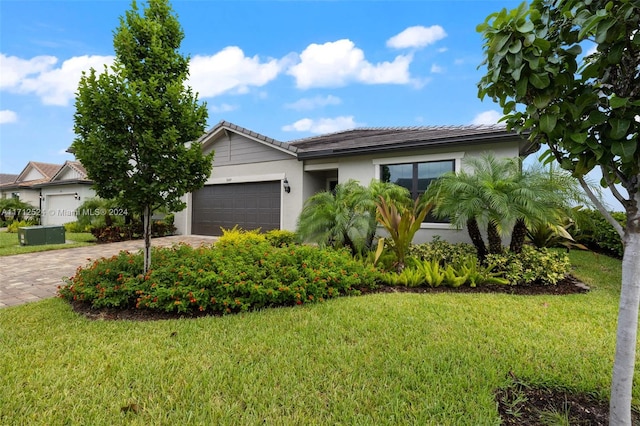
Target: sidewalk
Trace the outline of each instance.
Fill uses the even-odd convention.
[[[123,250],[128,251],[137,251],[144,247],[144,240],[130,241],[90,246],[0,257],[0,308],[17,305],[55,296],[59,285],[63,284],[63,277],[73,276],[78,266],[83,266],[89,263],[89,259],[93,260],[103,257],[109,257]],[[217,237],[189,235],[191,236],[175,236],[152,239],[152,247],[169,246],[182,242],[195,246],[212,244]]]

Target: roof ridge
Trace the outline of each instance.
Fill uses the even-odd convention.
[[[436,130],[440,129],[444,130],[449,129],[505,129],[505,126],[497,123],[495,124],[490,124],[446,125],[427,125],[405,126],[381,126],[359,127],[332,132],[319,134],[291,140],[287,143],[297,143],[324,137],[332,136],[360,131],[380,131],[385,130],[389,131],[426,130]]]

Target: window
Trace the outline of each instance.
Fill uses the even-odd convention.
[[[432,182],[443,174],[447,172],[455,171],[455,160],[443,160],[439,161],[435,161],[395,164],[385,164],[380,166],[380,180],[383,182],[390,182],[406,188],[410,191],[411,195],[414,200],[420,197]],[[437,219],[429,214],[423,222],[448,223],[448,219]]]

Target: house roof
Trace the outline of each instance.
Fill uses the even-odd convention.
[[[82,164],[78,161],[73,161],[67,160],[59,169],[51,179],[52,182],[57,179],[63,172],[66,168],[70,168],[76,171],[80,176],[79,180],[87,180],[87,174],[86,170]]]
[[[427,147],[448,146],[486,142],[518,141],[523,143],[527,142],[514,132],[508,131],[505,127],[496,125],[470,125],[466,126],[431,126],[409,127],[360,128],[291,141],[290,145],[296,148],[299,159],[320,158],[392,151]],[[530,144],[523,144],[521,154],[527,154],[531,148]]]
[[[25,167],[16,180],[16,183],[30,182],[35,183],[45,182],[50,180],[60,169],[63,165],[47,163],[30,161]],[[24,178],[28,172],[32,168],[38,171],[42,176],[42,178],[37,180],[25,181]]]
[[[16,174],[4,174],[0,173],[0,185],[6,184],[10,184],[14,182],[17,179],[18,175]]]
[[[272,138],[263,135],[227,121],[222,120],[196,141],[204,146],[215,135],[228,131],[231,131],[237,133],[261,143],[268,145],[295,155],[297,148],[286,142],[282,142]]]

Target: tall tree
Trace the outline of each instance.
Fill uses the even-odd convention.
[[[530,139],[549,146],[548,156],[583,182],[585,174],[599,166],[603,175],[602,182],[623,205],[627,216],[626,229],[622,229],[594,197],[594,203],[621,235],[625,246],[622,267],[622,280],[610,403],[610,425],[631,425],[631,407],[640,296],[640,152],[638,148],[640,125],[640,0],[534,0],[529,7],[526,3],[511,11],[504,10],[490,15],[478,28],[484,38],[486,74],[479,83],[479,97],[488,96],[501,105],[508,127],[521,132],[528,131]],[[595,48],[582,56],[582,46]],[[627,191],[625,197],[615,184],[619,184]]]
[[[77,136],[72,146],[76,156],[84,165],[98,195],[104,198],[118,198],[130,208],[142,214],[145,240],[145,272],[149,269],[151,261],[150,254],[151,214],[157,208],[166,207],[173,211],[182,210],[185,206],[180,197],[202,186],[211,172],[213,154],[205,156],[196,140],[204,133],[207,116],[206,105],[198,103],[197,94],[184,84],[188,76],[189,57],[178,52],[184,33],[167,0],[149,0],[141,15],[135,0],[114,33],[115,62],[98,76],[94,68],[80,80],[75,104],[76,108],[74,129]]]

